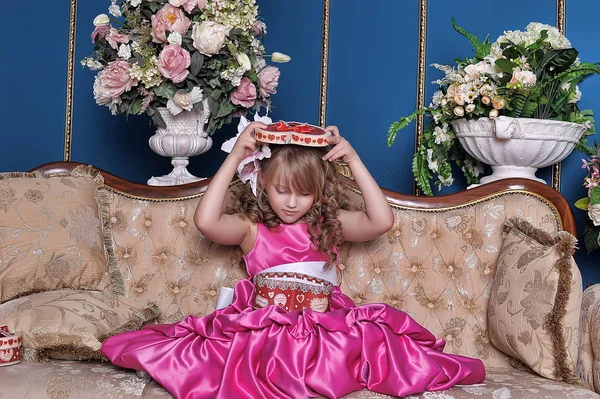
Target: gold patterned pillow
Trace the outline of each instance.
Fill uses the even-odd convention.
[[[105,222],[109,204],[100,173],[89,167],[83,165],[76,168],[72,173],[53,177],[45,177],[40,173],[10,173],[0,174],[0,303],[21,296],[36,292],[65,288],[103,290],[119,293],[123,292],[123,284],[113,256],[110,240],[109,224]]]
[[[506,236],[497,261],[497,269],[492,287],[488,310],[488,325],[491,343],[503,352],[520,360],[540,375],[545,377],[570,383],[576,383],[577,379],[574,372],[578,354],[579,321],[582,290],[581,275],[572,257],[577,241],[575,237],[564,231],[551,235],[522,219],[514,218],[508,221],[504,228]]]
[[[114,294],[99,291],[81,290],[57,290],[37,293],[15,299],[0,305],[0,325],[7,325],[10,331],[21,331],[23,344],[22,351],[24,360],[39,361],[50,359],[102,359],[99,349],[103,340],[117,333],[141,328],[144,323],[155,319],[159,312],[153,304],[141,309],[139,303]]]

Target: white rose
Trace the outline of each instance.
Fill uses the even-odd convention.
[[[202,90],[198,87],[193,87],[189,93],[185,90],[180,90],[176,92],[172,99],[168,100],[167,107],[172,115],[177,115],[183,111],[183,110],[190,111],[192,110],[194,104],[200,102],[203,98],[203,94]]]
[[[167,40],[170,44],[176,44],[181,45],[182,43],[182,35],[178,32],[174,31],[176,32],[171,32],[168,37]]]
[[[121,17],[121,11],[119,6],[115,4],[112,4],[108,9],[110,14],[117,18]]]
[[[231,28],[212,21],[205,21],[200,24],[195,23],[192,30],[193,46],[201,53],[210,57],[211,56],[218,53],[223,46],[226,38]]]
[[[476,104],[468,104],[465,109],[466,109],[466,111],[470,113],[474,111],[476,106],[474,105]]]
[[[236,58],[239,63],[246,71],[250,70],[252,66],[249,57],[244,53],[238,53],[237,57]]]
[[[136,7],[141,4],[142,0],[129,0],[129,1],[131,5],[131,6]]]
[[[105,14],[99,14],[99,15],[95,17],[93,21],[93,25],[96,27],[108,25],[110,22],[110,21],[109,17]]]
[[[464,111],[463,107],[459,106],[456,106],[453,111],[456,116],[460,117],[464,116]]]
[[[490,119],[494,119],[499,116],[499,111],[497,109],[493,109],[492,110],[491,109],[489,113],[489,117]]]
[[[600,204],[593,204],[588,207],[588,214],[589,218],[593,221],[594,226],[600,226]]]
[[[131,59],[131,49],[129,45],[127,44],[122,44],[119,46],[118,55],[119,57],[123,59],[128,60],[130,57]]]

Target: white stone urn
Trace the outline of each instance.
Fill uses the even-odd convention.
[[[485,184],[493,181],[511,177],[529,178],[546,184],[544,180],[535,176],[537,169],[552,165],[565,159],[571,152],[587,128],[581,124],[553,120],[499,116],[495,119],[481,118],[477,120],[469,120],[462,118],[451,122],[454,132],[464,149],[474,158],[483,163],[491,165],[493,171],[492,175],[481,178],[480,183]]]
[[[157,128],[156,132],[149,140],[149,145],[152,150],[160,155],[172,158],[173,171],[167,175],[157,177],[153,177],[148,180],[148,185],[159,186],[165,186],[185,184],[205,179],[192,175],[186,168],[189,163],[189,157],[201,154],[209,150],[212,145],[212,139],[205,131],[205,126],[209,116],[209,107],[205,104],[202,110],[193,109],[189,111],[183,111],[175,116],[170,113],[167,108],[159,107],[158,111],[167,125],[166,129]]]

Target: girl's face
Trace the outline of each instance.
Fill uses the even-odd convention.
[[[283,223],[290,224],[296,223],[301,218],[309,211],[313,204],[315,199],[314,193],[304,192],[297,192],[289,187],[280,183],[269,184],[266,194],[270,205],[273,210],[282,221]]]

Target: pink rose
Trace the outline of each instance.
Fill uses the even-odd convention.
[[[250,29],[250,32],[255,36],[263,35],[266,34],[266,25],[261,21],[256,21]]]
[[[254,105],[257,95],[255,85],[247,77],[243,77],[239,86],[238,86],[236,91],[232,92],[230,96],[232,103],[236,105],[240,105],[246,108],[250,108]]]
[[[182,5],[184,9],[189,13],[190,13],[197,7],[201,10],[202,10],[206,7],[207,1],[208,0],[169,0],[169,4],[170,4],[176,7],[181,7]]]
[[[138,81],[131,78],[130,73],[131,65],[126,61],[118,60],[108,64],[102,71],[97,74],[94,84],[94,97],[98,105],[107,105],[113,114],[117,114],[118,106],[121,102],[120,96],[125,92],[130,90],[133,86],[137,85]]]
[[[171,44],[164,47],[164,48],[159,55],[159,59],[157,65],[159,70],[163,76],[171,80],[175,83],[179,83],[185,80],[189,73],[188,68],[191,62],[190,53],[177,44]]]
[[[116,50],[119,46],[118,43],[125,43],[125,44],[129,42],[129,38],[127,35],[119,33],[116,28],[111,27],[108,33],[105,38],[111,47]]]
[[[131,65],[129,62],[122,60],[118,60],[108,64],[103,71],[100,72],[104,85],[111,97],[116,98],[120,97],[120,95],[129,90],[139,82],[135,79],[132,79],[130,75]]]
[[[96,27],[95,28],[91,35],[92,43],[96,44],[96,40],[105,38],[105,37],[109,32],[110,27],[107,25],[104,25]]]
[[[191,24],[191,22],[185,15],[184,11],[170,4],[165,4],[156,14],[151,16],[152,32],[153,42],[158,43],[167,42],[166,31],[177,32],[184,36],[187,32]]]
[[[278,85],[278,81],[280,74],[280,72],[277,67],[272,66],[268,66],[263,68],[259,74],[259,90],[262,97],[266,98],[275,93]]]

